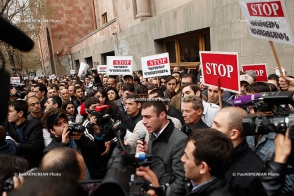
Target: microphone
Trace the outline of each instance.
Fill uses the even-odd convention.
[[[146,131],[145,130],[141,130],[139,134],[140,136],[140,141],[144,142],[143,143],[144,146],[144,144],[146,135]]]
[[[146,153],[144,152],[137,152],[135,155],[135,157],[139,160],[145,160],[146,158]],[[142,130],[141,130],[139,134],[140,138],[140,142],[141,141],[144,143],[141,145],[144,145],[146,133],[146,131]]]
[[[123,139],[126,134],[127,129],[125,125],[124,124],[121,124],[117,125],[117,126],[114,130],[114,132],[116,136],[116,137],[121,138],[122,142],[123,140]]]
[[[243,107],[243,108],[253,105],[261,100],[258,98],[262,97],[263,94],[259,93],[258,94],[246,95],[239,97],[233,100],[232,103],[233,106]]]
[[[4,18],[0,17],[0,27],[1,25],[0,32],[0,39],[18,49],[26,52],[31,50],[33,48],[34,44],[33,40],[24,33],[19,29],[11,24],[6,20]]]

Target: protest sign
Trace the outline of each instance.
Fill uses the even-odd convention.
[[[242,70],[243,72],[248,71],[250,70],[255,72],[256,74],[256,81],[259,82],[266,82],[268,81],[267,78],[268,75],[267,74],[266,63],[261,63],[259,64],[254,64],[242,65]]]
[[[234,92],[239,93],[240,87],[239,77],[238,54],[239,53],[233,52],[218,52],[200,51],[201,66],[202,74],[204,85],[210,85],[220,87],[221,89],[228,90]]]
[[[50,78],[51,80],[56,78],[56,76],[57,75],[53,74],[49,76],[49,80]]]
[[[143,57],[141,59],[142,66],[143,78],[146,78],[158,76],[164,76],[171,75],[170,71],[170,67],[169,54],[167,53],[163,53],[155,55]]]
[[[100,74],[106,74],[107,72],[107,65],[98,65],[97,68],[97,72]]]
[[[70,75],[74,75],[75,74],[75,70],[70,70]]]
[[[131,56],[107,56],[107,75],[132,75],[133,57]]]
[[[16,84],[20,83],[20,77],[10,77],[10,84]]]
[[[82,63],[81,61],[79,70],[78,75],[80,77],[82,77],[83,73],[87,73],[86,72],[89,67],[89,65],[83,62]]]
[[[270,41],[293,45],[293,37],[289,21],[288,22],[286,10],[282,0],[239,0],[239,3],[247,24],[249,28],[250,33],[252,37],[263,39]]]

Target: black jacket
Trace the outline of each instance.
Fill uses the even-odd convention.
[[[178,119],[179,121],[180,119],[181,124],[184,125],[185,123],[184,119],[181,113],[182,112],[180,112],[172,106],[170,105],[168,105],[169,109],[168,107],[167,115]]]
[[[233,195],[249,195],[251,196],[256,195],[260,196],[264,195],[260,181],[256,175],[262,171],[264,167],[264,162],[260,159],[258,155],[252,151],[252,150],[248,145],[245,138],[239,145],[234,148],[231,167],[229,169],[226,173],[225,176],[230,186],[230,190]]]
[[[284,164],[272,161],[268,161],[266,164],[266,166],[262,172],[262,173],[267,174],[261,177],[259,177],[261,181],[262,185],[263,188],[266,193],[267,196],[277,196],[282,195],[281,192],[282,188],[284,187],[286,171],[287,171],[287,164]],[[268,175],[271,174],[273,175]]]
[[[81,139],[75,142],[83,157],[85,161],[85,163],[89,171],[90,175],[92,179],[98,179],[100,174],[99,172],[100,166],[100,159],[101,151],[99,147],[96,142],[92,141],[87,137],[84,135],[82,135]],[[61,137],[54,137],[50,144],[44,149],[44,153],[46,153],[53,149],[57,147],[63,147],[68,146],[69,148],[69,144],[66,144],[61,141]],[[104,142],[100,140],[101,144],[99,145],[104,145]]]
[[[186,196],[231,196],[230,192],[229,191],[229,187],[228,183],[225,179],[221,178],[217,178],[215,179],[197,190],[193,192],[188,193]]]
[[[25,124],[22,129],[22,133],[24,140],[24,144],[20,144],[18,148],[17,149],[17,155],[24,157],[28,162],[29,164],[29,168],[31,168],[38,167],[40,162],[43,155],[44,143],[44,141],[41,122],[37,120],[27,120],[23,122],[25,123]],[[12,138],[18,143],[20,143],[20,141],[14,125],[6,121],[3,125],[4,127]]]
[[[114,100],[114,102],[118,108],[118,110],[120,117],[121,120],[125,120],[127,116],[127,114],[124,108],[122,103],[122,99],[120,98],[121,99]]]
[[[196,123],[190,126],[189,127],[186,123],[182,128],[181,131],[185,133],[187,135],[189,135],[192,130],[207,128],[210,128],[202,121],[201,117],[200,120]]]
[[[127,117],[124,121],[124,123],[129,131],[132,132],[133,132],[134,129],[137,123],[141,120],[142,120],[141,111],[139,111],[139,113],[135,116],[133,117],[129,115],[127,115]]]

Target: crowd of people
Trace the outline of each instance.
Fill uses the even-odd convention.
[[[232,105],[234,99],[251,94],[286,90],[294,92],[294,79],[290,77],[280,77],[274,74],[268,75],[268,82],[257,82],[255,71],[240,72],[240,94],[222,90],[219,92],[217,87],[202,84],[201,71],[191,74],[182,67],[175,67],[170,76],[143,78],[141,69],[132,75],[118,76],[98,74],[96,69],[91,69],[81,77],[75,75],[58,77],[54,79],[41,78],[37,80],[23,81],[21,87],[11,88],[7,119],[0,123],[0,189],[8,195],[32,195],[37,191],[42,192],[49,191],[56,195],[87,195],[77,181],[104,179],[108,169],[107,165],[115,148],[118,144],[117,127],[122,126],[127,129],[123,144],[133,152],[150,154],[158,158],[161,163],[152,164],[148,167],[139,166],[135,173],[151,183],[147,193],[151,195],[231,195],[294,195],[294,180],[293,157],[291,153],[292,143],[288,136],[294,130],[288,129],[284,134],[272,132],[247,136],[241,121],[250,114],[264,117],[264,111],[257,110],[253,105],[243,108]],[[278,112],[288,114],[294,110],[292,104],[284,104],[277,108]],[[23,173],[34,168],[34,172],[45,174],[41,176],[24,177],[15,174]],[[7,189],[7,180],[12,178],[15,190]],[[266,115],[273,115],[271,111],[265,111]]]

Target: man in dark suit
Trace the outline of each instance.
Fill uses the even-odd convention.
[[[196,97],[195,95],[191,95],[183,98],[182,103],[183,101],[182,112],[182,116],[184,117],[185,123],[181,130],[187,135],[192,131],[190,130],[195,130],[203,128],[210,128],[201,120],[202,114],[204,109],[203,104],[201,99]]]
[[[167,119],[167,110],[165,105],[162,101],[157,100],[153,101],[148,101],[143,104],[141,112],[142,118],[142,123],[146,128],[149,134],[150,134],[148,144],[143,142],[139,140],[137,142],[137,152],[149,152],[147,153],[161,158],[165,163],[160,162],[151,167],[155,174],[161,177],[160,183],[164,184],[169,183],[171,191],[168,195],[181,195],[185,192],[184,181],[184,171],[183,164],[180,159],[184,151],[187,136],[183,133],[174,127],[174,125],[171,121]],[[166,174],[172,174],[175,178],[170,183],[170,176]],[[166,165],[167,165],[170,171],[166,171]]]

